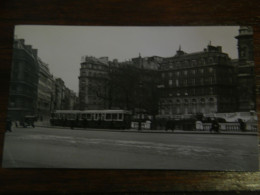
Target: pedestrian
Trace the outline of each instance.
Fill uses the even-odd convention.
[[[166,122],[165,131],[168,131],[170,128],[170,120],[167,120]]]
[[[241,131],[245,131],[246,130],[246,126],[242,119],[238,119],[239,125],[240,125],[240,129]]]
[[[174,131],[175,127],[174,121],[172,120],[167,120],[166,125],[165,131],[166,129],[166,131],[170,130]]]
[[[74,121],[72,120],[70,122],[71,128],[73,131],[74,127]]]
[[[219,133],[219,128],[220,126],[216,119],[213,119],[210,130],[211,133],[213,131]]]
[[[31,125],[34,129],[35,127],[34,122],[32,118]]]
[[[6,131],[12,132],[12,121],[9,119],[7,119],[6,124]]]
[[[88,122],[86,118],[84,118],[83,121],[83,127],[86,129],[88,125]]]

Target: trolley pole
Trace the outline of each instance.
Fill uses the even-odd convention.
[[[143,84],[141,80],[139,83],[139,89],[140,93],[139,96],[140,94],[139,105],[139,111],[140,109],[139,114],[139,118],[138,129],[139,131],[142,130],[142,97],[143,99],[142,94],[142,92]]]

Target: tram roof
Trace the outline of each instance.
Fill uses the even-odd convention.
[[[91,113],[131,113],[131,111],[125,110],[56,110],[55,113],[69,113],[73,114],[80,113],[78,114],[82,113],[80,114]]]

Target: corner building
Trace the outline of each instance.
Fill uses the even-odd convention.
[[[160,69],[161,81],[161,85],[160,89],[161,95],[159,105],[159,115],[163,117],[178,117],[178,115],[189,115],[201,113],[205,114],[221,112],[233,112],[237,110],[236,86],[235,68],[227,54],[222,52],[222,47],[209,45],[203,51],[189,54],[186,53],[180,49],[177,51],[175,56],[163,59]]]
[[[237,84],[239,97],[238,103],[239,105],[239,111],[245,111],[256,110],[256,88],[255,73],[254,69],[255,65],[254,63],[253,44],[253,31],[252,27],[245,26],[241,26],[239,30],[239,35],[234,38],[236,38],[238,42],[237,47],[238,45],[238,50],[239,58],[237,64],[237,76],[238,86]]]
[[[109,67],[108,62],[108,58],[106,57],[97,58],[90,56],[83,56],[82,59],[80,71],[79,82],[79,107],[81,110],[96,109],[103,109],[107,107],[106,95],[107,95],[106,89],[108,78]]]
[[[13,54],[11,75],[9,96],[8,115],[12,120],[22,120],[27,115],[36,115],[37,111],[37,99],[39,72],[39,66],[38,61],[37,50],[33,49],[31,45],[26,45],[24,39],[15,39],[13,47]]]
[[[37,108],[37,116],[39,116],[40,120],[48,119],[53,108],[52,103],[53,105],[53,100],[54,96],[53,91],[54,83],[54,79],[49,70],[48,64],[44,63],[38,56],[39,72],[38,89]]]

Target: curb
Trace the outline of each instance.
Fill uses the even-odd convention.
[[[229,132],[213,133],[202,131],[187,131],[177,130],[173,131],[155,130],[142,130],[130,129],[126,130],[118,129],[94,129],[86,128],[88,129],[81,128],[77,128],[71,129],[70,127],[52,126],[36,125],[35,127],[51,128],[55,128],[58,129],[62,128],[70,130],[78,130],[97,131],[105,131],[116,132],[120,132],[139,133],[155,133],[174,134],[199,134],[218,135],[246,135],[257,136],[258,134],[258,132]]]

